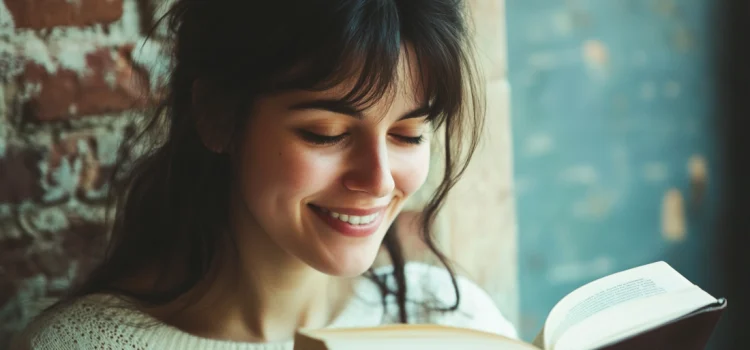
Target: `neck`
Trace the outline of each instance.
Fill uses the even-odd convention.
[[[247,235],[242,239],[238,239],[238,253],[236,263],[232,264],[235,268],[222,269],[229,275],[224,279],[231,284],[222,297],[233,300],[231,309],[235,312],[235,323],[248,330],[260,340],[269,341],[291,339],[296,329],[304,327],[320,328],[329,324],[339,312],[348,296],[347,290],[349,285],[345,280],[332,277],[313,269],[303,262],[289,255],[272,242],[264,235]]]
[[[168,322],[185,331],[206,338],[251,342],[271,342],[292,339],[296,330],[300,328],[322,328],[329,324],[345,306],[351,294],[352,280],[332,277],[315,270],[300,260],[286,253],[264,233],[242,231],[235,236],[235,240],[222,251],[228,253],[221,256],[211,277],[179,301],[164,309],[151,313],[173,320]],[[196,302],[192,299],[190,294],[199,296]]]

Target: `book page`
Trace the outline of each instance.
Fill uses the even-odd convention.
[[[717,301],[718,300],[696,286],[676,292],[663,294],[618,305],[593,315],[585,320],[578,323],[565,330],[561,336],[551,348],[555,350],[575,350],[599,348],[614,341],[624,339],[654,328],[700,309]]]
[[[617,305],[676,291],[692,288],[693,284],[664,262],[656,262],[609,275],[585,285],[577,289],[566,296],[552,309],[544,327],[544,345],[554,344],[567,329],[597,314]]]
[[[298,330],[295,336],[294,350],[344,350],[395,349],[426,350],[451,349],[522,350],[541,350],[533,345],[499,335],[466,328],[424,324],[406,324],[359,328],[334,328],[310,330]]]
[[[445,338],[433,339],[429,338],[419,339],[408,338],[404,339],[392,338],[380,338],[374,339],[364,338],[362,339],[337,339],[326,342],[326,350],[372,350],[395,349],[424,350],[450,350],[461,349],[484,350],[540,350],[533,346],[515,342],[500,343],[478,339],[450,338]],[[301,350],[314,350],[312,349],[298,349]]]

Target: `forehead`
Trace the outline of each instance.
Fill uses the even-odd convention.
[[[364,72],[360,69],[333,86],[322,90],[299,90],[291,93],[290,97],[297,99],[322,98],[334,100],[344,100],[349,102],[357,108],[363,111],[375,110],[382,113],[384,109],[419,106],[427,104],[428,98],[425,90],[426,82],[426,74],[420,66],[417,56],[405,44],[401,50],[398,63],[393,72]],[[377,85],[385,81],[389,84],[381,91]]]

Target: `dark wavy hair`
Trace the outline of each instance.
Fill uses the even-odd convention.
[[[384,97],[395,83],[403,48],[411,50],[421,73],[425,101],[430,101],[428,119],[440,134],[444,167],[441,182],[422,212],[421,238],[450,273],[456,295],[456,304],[443,310],[456,310],[460,299],[454,269],[433,240],[433,222],[447,195],[464,170],[477,145],[483,120],[483,96],[473,57],[468,11],[461,0],[306,0],[262,1],[224,0],[177,0],[165,16],[172,41],[171,73],[163,101],[136,135],[124,143],[120,166],[112,187],[114,213],[107,251],[89,277],[64,300],[96,293],[111,293],[151,306],[164,305],[191,291],[205,278],[221,253],[219,249],[221,240],[229,239],[228,220],[232,161],[227,154],[207,149],[196,127],[195,81],[204,83],[201,99],[217,109],[211,120],[199,125],[219,136],[226,148],[236,143],[254,100],[261,95],[290,90],[324,90],[354,79],[355,83],[343,99],[350,104],[364,108]],[[376,276],[371,269],[367,274],[381,287],[384,303],[388,295],[394,295],[398,303],[400,322],[408,322],[406,307],[405,259],[393,225],[385,236],[383,244],[392,262],[395,288],[386,283],[386,276]],[[160,268],[159,284],[145,290],[123,287],[119,282],[150,268]]]

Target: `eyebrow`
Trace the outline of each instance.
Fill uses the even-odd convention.
[[[308,110],[313,109],[326,111],[339,114],[347,115],[357,119],[364,119],[364,113],[345,101],[334,99],[318,99],[316,100],[312,100],[300,102],[292,105],[288,109],[295,110]],[[418,118],[428,115],[431,111],[430,105],[424,105],[412,110],[400,117],[399,120]]]

